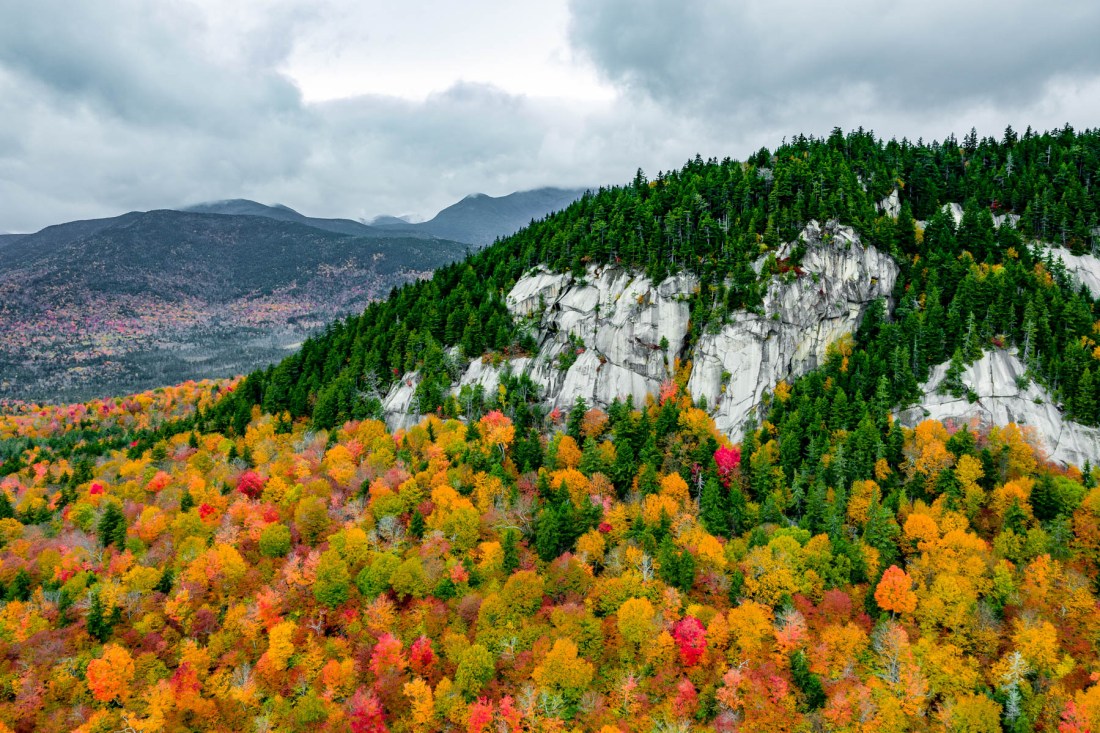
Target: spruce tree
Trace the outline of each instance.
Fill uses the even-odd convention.
[[[546,563],[558,558],[561,541],[561,532],[557,514],[552,508],[546,508],[541,511],[537,520],[535,546],[539,557]]]
[[[418,539],[422,538],[426,528],[425,520],[419,508],[415,508],[409,522],[408,532],[411,537]]]
[[[105,610],[97,588],[91,592],[89,611],[86,620],[86,628],[90,636],[104,644],[111,636],[113,626],[112,619],[105,615]]]
[[[503,534],[503,558],[502,565],[505,575],[511,575],[520,566],[520,560],[518,538],[518,532],[512,528],[507,528]]]
[[[119,506],[112,501],[106,507],[97,524],[97,537],[104,548],[114,545],[120,550],[124,549],[127,530],[127,524],[125,516]]]
[[[819,675],[811,672],[809,662],[804,651],[800,649],[791,653],[789,658],[792,680],[804,695],[805,709],[809,711],[813,711],[823,707],[827,699]]]
[[[1073,415],[1079,421],[1088,424],[1097,424],[1097,397],[1093,374],[1090,368],[1086,367],[1078,383],[1076,398],[1073,402]]]
[[[721,485],[717,477],[712,475],[704,484],[700,497],[700,518],[709,533],[721,536],[729,536],[730,530],[730,515],[726,491]]]
[[[947,370],[938,390],[942,394],[949,394],[957,398],[961,398],[966,393],[966,387],[962,379],[966,371],[966,365],[963,354],[962,348],[956,348],[951,359]]]

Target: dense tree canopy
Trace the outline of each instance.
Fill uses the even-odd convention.
[[[1068,130],[928,144],[877,141],[869,132],[794,141],[740,163],[694,160],[678,171],[600,192],[331,328],[284,362],[240,380],[182,386],[79,406],[24,406],[0,418],[0,730],[646,731],[1093,730],[1100,727],[1100,490],[1095,469],[1049,465],[1027,429],[922,423],[909,430],[892,417],[937,363],[963,365],[987,349],[1011,344],[1075,420],[1097,423],[1097,307],[1033,241],[1040,238],[1079,250],[1092,246],[1100,134]],[[521,353],[532,341],[509,317],[502,298],[516,278],[538,262],[562,270],[615,260],[660,276],[689,268],[703,280],[692,310],[696,330],[756,303],[763,283],[748,265],[794,235],[808,218],[840,218],[896,257],[901,270],[891,312],[883,301],[869,309],[858,332],[832,345],[821,368],[776,389],[735,446],[684,390],[692,365],[681,360],[660,395],[545,415],[531,386],[509,376],[499,393],[462,401],[447,398],[456,367],[450,346],[467,356]],[[412,368],[422,373],[422,423],[393,433],[373,418],[381,391]],[[896,220],[873,205],[897,188],[902,204]],[[960,226],[939,210],[948,201],[965,206]],[[1005,212],[1021,215],[1019,227],[995,226]]]
[[[903,328],[881,345],[892,367],[907,366],[898,381],[925,376],[930,365],[949,360],[958,349],[965,360],[984,343],[1007,340],[1024,346],[1038,373],[1070,403],[1071,412],[1085,422],[1095,423],[1100,403],[1100,376],[1086,375],[1081,340],[1096,319],[1090,299],[1068,287],[1064,272],[1024,244],[1034,238],[1082,252],[1096,246],[1100,193],[1092,180],[1100,166],[1100,133],[1066,128],[1047,133],[1005,131],[1001,140],[971,136],[939,142],[880,141],[869,131],[835,132],[826,139],[799,137],[772,151],[762,149],[745,161],[696,159],[650,181],[639,171],[632,184],[600,190],[422,282],[396,289],[389,299],[334,325],[279,365],[251,375],[239,396],[218,414],[218,428],[244,427],[250,401],[269,411],[311,417],[317,426],[332,427],[344,420],[376,416],[384,390],[410,370],[420,371],[416,400],[422,414],[438,408],[453,416],[477,403],[448,399],[447,389],[459,375],[453,346],[468,359],[485,353],[516,354],[532,348],[531,335],[511,321],[503,298],[518,278],[536,265],[581,272],[591,263],[615,263],[644,270],[656,282],[676,270],[690,270],[702,280],[692,304],[693,335],[738,309],[757,305],[765,286],[750,265],[784,241],[792,241],[807,221],[836,219],[856,227],[867,242],[893,253],[905,269],[895,292]],[[896,220],[883,214],[875,204],[897,189],[902,207]],[[961,204],[966,214],[959,228],[940,208],[947,203]],[[1017,227],[994,228],[994,216],[1019,215]],[[892,385],[892,397],[905,398],[912,387],[903,383]],[[1067,287],[1044,288],[1050,278]]]

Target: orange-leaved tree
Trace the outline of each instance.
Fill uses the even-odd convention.
[[[917,596],[912,590],[912,580],[908,574],[895,564],[885,571],[875,591],[875,599],[880,607],[894,614],[912,613],[915,609],[917,604]]]
[[[89,662],[86,673],[87,685],[94,698],[100,702],[109,703],[126,697],[129,692],[129,686],[134,676],[135,666],[131,655],[123,648],[114,644],[107,644],[102,656]]]

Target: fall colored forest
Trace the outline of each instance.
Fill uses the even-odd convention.
[[[690,732],[1097,731],[1100,722],[1100,470],[1051,464],[1027,427],[923,423],[907,429],[894,417],[899,406],[919,404],[929,372],[949,361],[948,388],[963,398],[962,371],[989,349],[1013,349],[1068,419],[1100,425],[1100,305],[1051,252],[1096,253],[1100,194],[1091,187],[1100,156],[1100,131],[1061,130],[929,143],[883,142],[866,131],[795,140],[742,162],[693,160],[677,171],[598,192],[332,326],[282,362],[235,380],[187,383],[121,398],[68,405],[5,403],[0,413],[0,732],[19,731]],[[857,331],[832,343],[818,369],[775,386],[735,444],[685,390],[693,364],[670,353],[667,382],[645,400],[549,409],[529,375],[504,372],[496,390],[456,394],[455,379],[470,359],[495,363],[531,352],[535,338],[506,308],[505,293],[534,265],[581,273],[594,262],[643,271],[656,281],[677,270],[696,273],[689,341],[758,305],[772,277],[800,278],[796,253],[781,263],[774,254],[810,218],[848,223],[900,265],[894,293],[869,305]],[[380,398],[406,372],[416,370],[423,421],[409,429],[387,432]],[[896,216],[876,204],[897,194]]]
[[[647,403],[546,415],[543,468],[519,471],[513,422],[497,409],[470,423],[433,417],[393,435],[378,421],[349,422],[329,432],[256,411],[240,436],[181,429],[143,448],[136,440],[103,449],[98,460],[62,458],[65,437],[80,432],[157,436],[156,426],[186,424],[236,383],[188,384],[120,400],[30,410],[0,418],[0,437],[31,446],[0,484],[0,581],[6,601],[0,614],[0,731],[322,730],[383,731],[901,731],[1094,730],[1100,723],[1097,586],[1100,555],[1100,491],[1093,476],[1048,466],[1017,427],[972,432],[929,421],[911,431],[892,425],[869,477],[842,489],[804,491],[782,480],[774,425],[766,421],[737,447],[682,392],[687,364],[676,379]],[[777,503],[802,516],[798,523],[771,518]],[[781,384],[773,400],[791,400],[791,390]]]

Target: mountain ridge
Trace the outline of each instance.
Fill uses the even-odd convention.
[[[371,299],[384,296],[394,285],[427,275],[438,266],[464,256],[468,244],[397,234],[358,237],[273,217],[156,210],[51,227],[0,246],[0,281],[11,296],[0,306],[1,395],[26,399],[50,394],[83,397],[128,391],[195,377],[227,377],[277,357],[331,320],[364,307]]]
[[[382,237],[393,236],[364,223],[348,219],[334,218],[319,218],[306,216],[289,207],[281,204],[267,205],[246,199],[229,199],[221,201],[202,203],[184,207],[178,211],[219,215],[241,215],[256,216],[301,224],[325,231],[361,237]],[[411,235],[416,237],[419,232]]]
[[[677,296],[691,303],[687,343],[694,345],[713,331],[758,312],[771,278],[803,280],[806,246],[797,242],[798,228],[810,212],[852,223],[868,243],[892,255],[900,267],[899,284],[875,313],[875,326],[861,325],[855,331],[865,350],[853,355],[867,374],[859,384],[845,383],[865,403],[874,399],[895,405],[916,403],[933,367],[955,358],[968,362],[984,346],[1034,338],[1031,369],[1065,406],[1067,414],[1092,426],[1099,420],[1097,385],[1085,361],[1096,304],[1085,291],[1073,292],[1070,273],[1045,256],[1040,240],[1050,233],[1049,218],[1032,198],[1041,182],[1030,172],[1049,163],[1040,156],[1043,144],[1062,155],[1087,155],[1100,160],[1096,132],[1065,132],[907,147],[860,132],[838,139],[799,138],[773,153],[764,148],[745,163],[697,159],[650,182],[640,173],[631,184],[591,193],[558,214],[539,221],[364,314],[355,328],[365,332],[361,347],[344,341],[342,361],[368,365],[369,390],[362,389],[363,376],[338,377],[323,387],[294,394],[294,387],[329,347],[323,338],[266,374],[253,374],[253,396],[267,408],[289,408],[292,415],[313,400],[312,418],[323,426],[346,417],[383,414],[388,388],[397,389],[417,413],[463,414],[460,377],[466,365],[488,350],[496,359],[532,355],[541,337],[513,317],[503,298],[534,267],[581,277],[595,265],[620,264],[657,283],[684,271],[699,277],[695,291]],[[929,178],[926,170],[887,171],[899,159],[916,161],[923,155],[949,173]],[[1092,218],[1096,210],[1080,179],[1066,174],[1058,184],[1086,202]],[[1087,218],[1065,235],[1076,254],[1089,246]],[[820,188],[806,160],[833,167],[832,193]],[[562,356],[562,370],[592,357],[578,332],[574,357]],[[527,402],[538,403],[549,382],[528,379]],[[290,381],[285,391],[267,395],[264,383],[273,376]],[[1034,333],[1040,312],[1066,325]],[[997,170],[1010,156],[1022,174],[1006,180]],[[738,366],[725,365],[720,386],[723,393]],[[833,231],[826,236],[830,246],[852,247]],[[959,168],[961,162],[981,154],[982,167]],[[395,345],[388,353],[368,345],[370,341]],[[915,291],[935,307],[913,304]],[[569,333],[570,324],[557,324],[560,335]],[[955,194],[975,191],[958,203]],[[883,273],[864,273],[876,281]]]
[[[574,188],[542,187],[495,197],[482,193],[474,193],[443,209],[430,220],[413,223],[398,221],[383,223],[371,222],[376,226],[399,231],[418,231],[446,238],[469,242],[478,246],[487,246],[500,237],[511,235],[532,221],[558,211],[579,198],[590,189]]]

